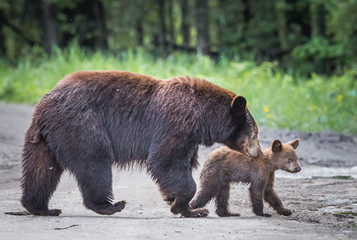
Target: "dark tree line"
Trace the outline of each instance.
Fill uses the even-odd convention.
[[[24,55],[33,53],[33,48],[50,54],[54,46],[65,49],[75,38],[81,47],[89,49],[115,52],[140,47],[159,57],[166,57],[174,51],[181,51],[217,57],[222,55],[257,61],[278,61],[283,68],[296,69],[302,72],[340,73],[346,68],[353,68],[357,57],[357,0],[273,0],[269,1],[259,0],[125,0],[118,1],[102,0],[1,0],[0,5],[0,57],[15,62]]]

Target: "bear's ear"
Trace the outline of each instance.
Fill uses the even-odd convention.
[[[296,139],[294,140],[286,143],[290,145],[295,149],[299,146],[299,139]]]
[[[271,148],[273,152],[278,152],[282,150],[282,144],[280,140],[277,139],[273,141],[271,147]]]
[[[231,112],[235,115],[240,114],[244,112],[245,112],[246,104],[247,103],[245,98],[242,96],[236,96],[233,100],[231,104]]]

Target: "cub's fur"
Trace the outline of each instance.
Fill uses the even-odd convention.
[[[281,215],[291,215],[291,211],[283,207],[282,203],[273,188],[275,171],[279,169],[294,173],[301,171],[300,165],[297,162],[297,157],[295,151],[299,144],[299,140],[295,140],[287,143],[282,143],[278,140],[273,141],[271,147],[263,150],[263,156],[254,159],[243,154],[225,147],[220,148],[211,153],[202,170],[200,179],[201,187],[200,191],[195,199],[190,203],[193,208],[203,207],[213,198],[215,198],[217,216],[239,216],[240,214],[228,212],[228,204],[230,185],[232,182],[236,183],[241,182],[250,184],[249,190],[254,213],[259,216],[271,216],[263,213],[263,198],[267,202]]]

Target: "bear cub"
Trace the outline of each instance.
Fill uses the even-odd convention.
[[[295,151],[299,144],[299,140],[297,139],[283,144],[280,140],[274,140],[269,148],[263,150],[263,156],[256,158],[249,157],[239,152],[230,149],[226,147],[222,147],[212,152],[205,163],[200,176],[200,190],[197,196],[191,203],[191,208],[199,208],[203,207],[213,198],[215,198],[216,210],[217,215],[222,217],[231,216],[240,216],[240,214],[229,212],[228,203],[230,187],[230,183],[237,183],[241,182],[250,184],[249,190],[254,214],[259,216],[270,217],[272,215],[263,213],[263,198],[267,202],[281,215],[289,216],[293,213],[288,209],[284,208],[281,201],[273,188],[275,171],[279,169],[293,173],[299,172],[301,168],[297,161],[297,157]]]

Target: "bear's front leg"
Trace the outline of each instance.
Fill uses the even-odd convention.
[[[181,177],[179,177],[180,181],[173,181],[176,183],[171,186],[165,191],[175,191],[175,200],[171,207],[171,212],[175,214],[180,214],[184,217],[206,217],[209,213],[207,209],[200,208],[192,209],[189,204],[193,197],[196,191],[196,185],[193,179],[190,171],[186,171]],[[172,178],[176,178],[177,175],[169,177]],[[180,175],[182,174],[177,174]]]
[[[184,217],[204,217],[208,215],[208,210],[201,208],[194,209],[188,205],[191,199],[192,199],[196,191],[196,185],[190,173],[185,174],[185,177],[181,176],[180,180],[176,179],[175,180],[176,176],[180,176],[180,173],[176,172],[178,173],[172,175],[162,176],[157,181],[159,185],[160,192],[161,192],[165,201],[171,205],[171,212],[175,214],[180,214]]]
[[[196,185],[192,176],[192,171],[191,161],[198,147],[190,147],[190,149],[183,145],[181,150],[177,144],[167,144],[170,142],[170,138],[166,138],[166,140],[162,142],[158,142],[152,146],[149,155],[149,157],[146,162],[148,171],[156,181],[164,198],[171,206],[171,212],[175,214],[180,214],[184,217],[204,217],[208,215],[208,210],[199,208],[197,209],[192,209],[189,204],[196,191]],[[188,143],[191,141],[179,140]],[[158,138],[162,141],[164,139]]]
[[[169,193],[161,188],[161,186],[159,186],[160,191],[163,196],[163,200],[167,202],[171,206],[171,211],[175,214],[181,213],[180,214],[184,217],[203,217],[208,215],[208,210],[202,208],[198,208],[194,209],[190,206],[185,206],[186,199],[190,199],[187,201],[190,201],[193,197],[195,193],[196,189],[196,184],[192,190],[191,190],[189,188],[182,193],[183,194],[177,193],[175,194]],[[193,196],[192,194],[185,195],[187,194],[184,193],[189,193],[190,191],[192,192],[193,189],[194,190]],[[181,202],[182,204],[179,203]]]
[[[157,179],[157,183],[159,184],[160,191],[164,197],[164,200],[168,202],[171,206],[171,212],[175,214],[180,214],[184,217],[204,217],[208,215],[208,210],[201,208],[194,209],[189,206],[189,203],[193,197],[196,191],[196,185],[192,177],[190,169],[187,169],[186,171],[170,169],[163,174],[161,173]]]

